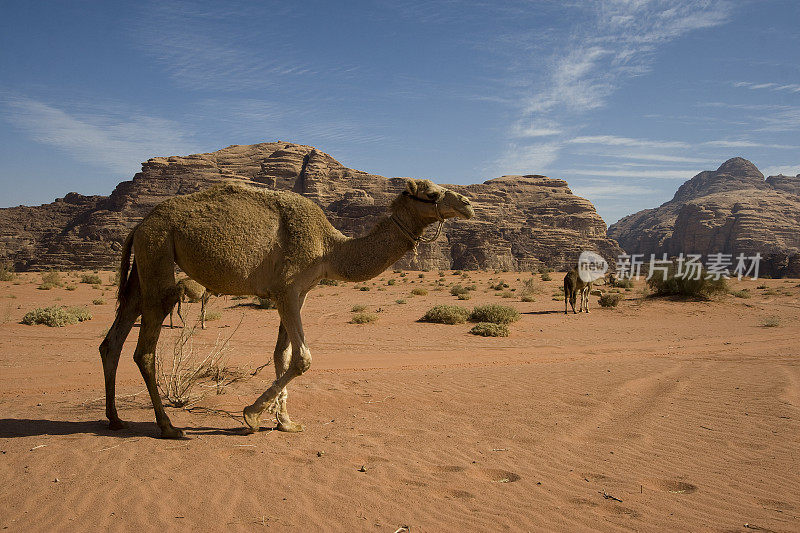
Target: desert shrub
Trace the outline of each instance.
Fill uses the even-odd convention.
[[[92,301],[93,306],[94,305],[104,305],[106,304],[106,300],[102,298],[97,298]]]
[[[487,337],[507,337],[509,334],[509,327],[505,324],[498,324],[487,322],[480,322],[473,327],[470,331],[470,334]]]
[[[447,305],[437,305],[427,311],[424,316],[419,320],[422,322],[426,322],[446,324],[458,324],[466,322],[469,316],[469,311],[465,308],[459,306]]]
[[[739,298],[748,299],[752,296],[749,290],[747,289],[743,289],[741,290],[736,290],[731,292],[732,295]]]
[[[460,270],[454,270],[453,273],[453,275],[457,276],[461,276],[462,275],[462,271]]]
[[[762,294],[764,296],[775,296],[779,294],[778,291],[777,291],[773,289],[767,289],[769,290],[765,290]]]
[[[622,294],[618,293],[604,293],[599,298],[598,302],[601,307],[616,307],[623,298]]]
[[[407,273],[405,272],[400,272],[399,276],[402,277],[406,277],[407,275]]]
[[[398,304],[406,304],[407,302],[407,300],[403,299],[397,299],[396,302]]]
[[[102,280],[98,274],[83,274],[80,279],[80,283],[90,284],[94,285],[98,285],[102,284]]]
[[[457,299],[460,300],[467,300],[471,299],[471,296],[469,292],[463,292],[465,293],[460,293],[457,295]]]
[[[221,312],[217,310],[212,310],[214,311],[207,311],[205,316],[205,320],[208,321],[212,321],[219,320],[222,316]]]
[[[350,322],[354,324],[365,324],[375,322],[378,318],[376,314],[370,313],[363,312],[354,314]]]
[[[530,293],[523,292],[521,295],[520,300],[523,302],[533,302],[535,301],[535,297]]]
[[[63,286],[63,282],[60,277],[59,273],[54,271],[50,271],[42,274],[42,282],[37,288],[41,290],[49,290],[55,287],[59,287]]]
[[[72,284],[70,284],[63,287],[68,291],[75,291],[77,288],[77,286]]]
[[[333,286],[337,286],[339,285],[339,281],[337,280],[324,278],[319,281],[319,285]]]
[[[619,279],[614,282],[613,286],[619,288],[632,288],[634,285],[633,280],[629,278],[625,278],[623,279]]]
[[[359,290],[363,292],[370,291],[370,287],[368,286],[362,286],[358,288],[360,289]]]
[[[473,322],[488,322],[498,324],[507,324],[518,320],[520,316],[518,311],[512,307],[495,304],[487,304],[489,305],[478,306],[473,309],[468,319]]]
[[[706,271],[701,272],[699,279],[693,279],[686,277],[679,277],[675,275],[675,264],[669,267],[666,277],[660,273],[647,280],[647,284],[654,296],[672,296],[682,298],[697,298],[706,299],[713,295],[728,292],[727,280],[721,276],[718,280],[710,279],[706,279]]]
[[[512,298],[514,295],[512,291],[504,291],[501,295],[502,298]]]
[[[494,290],[496,291],[500,291],[504,289],[504,288],[508,288],[510,286],[508,284],[501,281],[499,281],[493,284],[490,284],[489,288]]]
[[[172,348],[171,360],[165,363],[162,351],[157,349],[155,362],[158,387],[162,398],[173,407],[190,407],[202,399],[209,390],[216,390],[216,394],[222,394],[226,386],[245,377],[247,373],[232,369],[226,366],[230,339],[239,327],[235,329],[227,339],[222,340],[218,338],[208,353],[203,356],[195,350],[192,339],[195,332],[195,327],[184,326],[179,337],[175,341]],[[201,392],[194,392],[199,384]]]
[[[469,291],[469,289],[459,284],[456,284],[450,288],[450,294],[453,296],[458,296],[462,294],[467,294]]]
[[[11,264],[7,262],[0,262],[0,281],[12,281],[15,277],[15,273]]]
[[[365,311],[367,307],[365,305],[357,304],[352,306],[351,311],[351,312],[356,313]]]
[[[551,281],[552,278],[549,272],[547,271],[541,273],[541,280],[544,281]]]
[[[22,319],[22,323],[27,325],[42,324],[52,327],[60,327],[93,319],[91,314],[86,308],[74,307],[52,306],[45,308],[37,308],[27,313]]]
[[[396,280],[394,279],[389,279],[386,284],[391,286],[396,284]]]
[[[438,272],[438,276],[440,277],[444,277],[446,274],[443,270],[439,270]]]
[[[416,288],[412,289],[411,294],[418,296],[424,296],[428,294],[428,292],[426,289],[417,287],[419,288]]]
[[[425,277],[424,273],[419,273],[418,276],[419,280],[420,279],[426,278]]]
[[[768,287],[768,286],[764,284],[761,284],[756,287],[758,289],[767,289]]]
[[[776,316],[770,316],[762,320],[761,325],[763,327],[776,327],[780,325],[780,317]]]
[[[257,296],[253,298],[253,303],[256,308],[261,309],[276,309],[276,306],[274,302],[271,298],[263,298]]]

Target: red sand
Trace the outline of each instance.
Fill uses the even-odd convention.
[[[144,383],[131,357],[138,329],[127,341],[118,374],[119,409],[131,428],[116,433],[105,429],[102,371],[97,348],[114,315],[113,287],[97,289],[70,278],[77,289],[36,290],[39,274],[23,274],[15,282],[0,282],[0,473],[0,528],[12,531],[95,530],[252,530],[262,528],[305,530],[444,531],[485,530],[627,530],[800,531],[800,288],[794,279],[733,282],[755,294],[750,300],[727,296],[707,303],[641,299],[638,285],[616,309],[601,309],[593,295],[590,315],[563,315],[563,301],[551,300],[564,275],[553,275],[531,304],[484,290],[498,276],[519,290],[528,273],[471,273],[468,281],[448,272],[444,280],[478,284],[471,300],[460,303],[446,290],[434,291],[435,271],[424,276],[386,273],[365,293],[352,284],[319,287],[312,292],[302,315],[313,359],[312,369],[290,385],[289,412],[307,427],[301,434],[267,431],[243,435],[240,411],[270,384],[273,368],[204,398],[199,405],[219,411],[168,409],[174,425],[185,428],[190,440],[160,441]],[[217,297],[209,306],[223,315],[196,335],[195,348],[201,352],[242,323],[231,341],[231,364],[254,368],[270,360],[277,329],[277,312],[237,306],[241,302]],[[415,322],[436,303],[475,305],[488,302],[511,304],[523,314],[506,339],[470,336],[470,324],[449,326]],[[59,329],[18,323],[26,311],[51,304],[89,306],[95,319]],[[349,324],[352,304],[382,309],[372,325]],[[179,330],[164,329],[160,346],[168,353]],[[780,316],[778,327],[761,326],[769,316]],[[421,284],[430,291],[426,297],[409,294]],[[91,305],[101,294],[107,304]]]

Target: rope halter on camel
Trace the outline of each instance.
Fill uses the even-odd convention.
[[[436,215],[439,222],[436,232],[432,237],[426,237],[422,235],[418,237],[414,237],[412,233],[396,218],[394,212],[390,218],[398,228],[404,236],[412,242],[415,253],[417,246],[420,242],[425,243],[431,243],[437,240],[441,234],[443,226],[445,220],[442,216],[439,207],[440,200],[432,200],[420,198],[410,194],[404,190],[402,194],[416,201],[434,204]]]

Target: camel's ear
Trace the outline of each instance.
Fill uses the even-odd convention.
[[[412,196],[416,196],[418,186],[417,181],[413,179],[410,179],[406,181],[406,192]]]

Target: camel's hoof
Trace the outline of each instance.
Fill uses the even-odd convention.
[[[109,429],[114,430],[120,430],[125,429],[129,426],[128,425],[127,423],[120,419],[114,419],[109,421],[109,426],[108,424]]]
[[[184,437],[184,433],[182,429],[173,427],[174,426],[168,426],[170,427],[161,428],[161,439],[180,439]]]
[[[260,414],[252,405],[244,408],[243,413],[244,420],[251,432],[255,432],[259,430],[260,422],[259,420]]]
[[[305,429],[302,424],[290,421],[286,423],[279,421],[277,428],[279,431],[288,432],[301,432]]]

